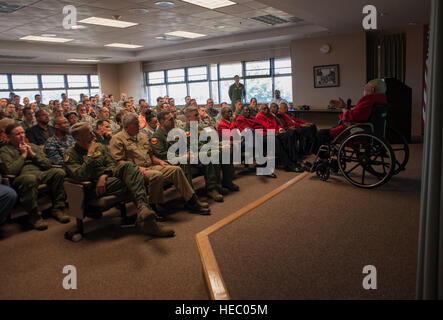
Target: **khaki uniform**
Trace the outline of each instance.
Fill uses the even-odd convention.
[[[67,151],[64,157],[65,166],[70,177],[80,181],[89,181],[93,183],[91,190],[86,193],[92,197],[95,196],[95,187],[101,175],[106,174],[108,175],[106,182],[104,195],[119,195],[130,194],[138,208],[142,206],[148,207],[147,198],[143,176],[137,166],[131,163],[126,163],[118,164],[111,156],[104,145],[98,144],[93,156],[87,156],[87,151],[76,144]]]
[[[111,138],[110,149],[111,154],[116,161],[130,161],[140,167],[149,168],[144,174],[145,179],[148,183],[148,188],[150,200],[153,204],[160,204],[164,202],[164,181],[169,182],[174,184],[174,185],[186,201],[190,200],[194,194],[194,190],[187,180],[181,168],[177,166],[168,166],[164,167],[160,165],[153,165],[151,157],[153,154],[148,138],[143,133],[139,133],[136,137],[132,137],[124,130]]]
[[[63,169],[55,168],[51,168],[51,161],[46,157],[41,148],[36,145],[30,143],[31,149],[36,155],[32,158],[29,154],[26,159],[22,157],[19,150],[15,147],[9,144],[0,148],[0,157],[4,173],[17,176],[13,182],[12,186],[18,193],[20,202],[24,208],[29,213],[38,213],[38,207],[37,200],[38,198],[38,185],[45,184],[49,187],[53,204],[53,209],[61,209],[65,208],[65,203],[66,197],[63,186],[63,182],[66,175]]]
[[[181,164],[180,167],[182,168],[189,183],[192,187],[192,168],[198,169],[198,171],[203,173],[205,179],[206,185],[206,190],[218,189],[220,178],[220,170],[216,167],[218,166],[211,163],[207,165],[199,164]],[[167,142],[167,135],[160,126],[156,131],[151,140],[151,144],[154,155],[159,158],[163,160],[167,160],[167,152],[170,146],[176,142]],[[189,141],[190,137],[188,140],[188,151],[190,146]]]

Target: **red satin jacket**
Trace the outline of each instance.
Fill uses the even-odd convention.
[[[226,129],[230,131],[238,127],[236,122],[231,122],[231,123],[223,119],[222,119],[219,124],[217,128],[217,129],[219,136],[219,137],[223,137],[223,135],[222,130]]]
[[[380,103],[387,104],[387,98],[386,94],[370,94],[362,97],[354,107],[350,110],[346,110],[338,116],[343,122],[338,126],[330,130],[331,139],[335,139],[341,132],[347,128],[345,121],[356,122],[363,122],[369,120],[372,112],[372,108],[375,103]]]
[[[283,124],[284,125],[284,129],[286,129],[292,126],[298,128],[303,124],[307,122],[303,120],[295,117],[295,116],[290,113],[284,113],[279,111],[278,114],[280,120]]]

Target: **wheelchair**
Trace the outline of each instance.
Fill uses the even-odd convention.
[[[316,155],[313,166],[309,170],[315,172],[320,179],[324,181],[328,180],[331,172],[338,174],[339,171],[349,182],[355,186],[368,189],[378,187],[388,182],[392,176],[404,171],[409,158],[409,147],[407,141],[399,132],[394,129],[386,127],[386,121],[387,111],[389,106],[385,104],[374,104],[369,122],[352,124],[343,131],[331,142],[320,146]]]

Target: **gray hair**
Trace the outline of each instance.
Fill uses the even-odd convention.
[[[196,111],[198,112],[198,108],[196,107],[189,106],[191,107],[187,107],[185,111],[186,117],[188,117],[190,113]]]
[[[132,122],[136,119],[138,120],[138,116],[135,114],[131,112],[126,114],[125,114],[122,120],[123,128],[125,128]]]

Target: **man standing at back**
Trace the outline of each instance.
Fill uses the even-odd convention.
[[[234,84],[232,84],[229,88],[229,96],[231,100],[231,103],[232,111],[235,112],[234,107],[236,102],[239,101],[243,102],[243,100],[245,97],[245,89],[243,84],[239,82],[240,77],[237,74],[234,78]]]

